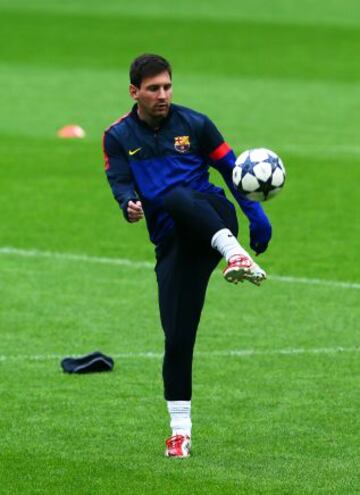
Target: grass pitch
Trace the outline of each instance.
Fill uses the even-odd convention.
[[[357,134],[360,69],[356,57],[360,47],[359,8],[355,1],[334,2],[252,1],[226,1],[221,8],[213,1],[198,4],[185,0],[165,13],[160,2],[150,5],[142,1],[130,6],[112,0],[102,4],[77,0],[57,4],[43,1],[3,0],[0,9],[1,74],[0,85],[2,116],[0,123],[1,180],[0,211],[0,313],[1,353],[0,476],[2,493],[150,494],[269,493],[356,493],[360,491],[359,460],[359,292],[360,270],[357,261],[360,245],[358,194],[360,151]],[[279,198],[265,206],[275,229],[270,249],[259,260],[273,278],[262,288],[226,286],[218,272],[213,275],[198,336],[194,367],[193,423],[193,457],[181,462],[163,458],[163,441],[168,434],[168,420],[162,396],[161,371],[162,336],[156,302],[156,284],[151,266],[153,251],[144,226],[124,223],[104,177],[100,143],[103,129],[131,106],[127,93],[127,69],[131,58],[144,51],[161,52],[174,63],[174,101],[201,110],[213,118],[237,153],[249,147],[265,146],[279,152],[288,170],[287,186]],[[97,349],[117,357],[114,373],[69,377],[60,372],[60,357]],[[60,141],[55,137],[57,128],[74,121],[88,132],[84,141]],[[247,222],[239,212],[241,240],[247,242]],[[114,259],[130,260],[134,264],[117,264]]]

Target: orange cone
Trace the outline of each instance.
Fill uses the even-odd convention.
[[[58,130],[57,135],[58,137],[63,138],[83,138],[85,137],[85,133],[84,129],[77,125],[67,125]]]

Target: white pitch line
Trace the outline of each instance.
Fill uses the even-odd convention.
[[[134,261],[127,259],[92,256],[84,254],[63,253],[50,251],[42,251],[34,249],[28,250],[9,247],[0,247],[0,255],[13,255],[23,257],[48,258],[58,260],[87,262],[91,263],[115,265],[122,266],[126,266],[134,268],[154,268],[154,263],[143,261]]]
[[[3,246],[5,247],[0,247],[0,255],[11,255],[23,257],[46,258],[56,260],[73,261],[77,261],[89,263],[105,264],[121,266],[126,266],[132,268],[145,268],[154,269],[154,263],[143,261],[135,261],[127,259],[117,258],[112,258],[93,256],[82,254],[64,253],[49,251],[42,251],[34,249],[27,250]],[[267,278],[273,281],[285,283],[290,283],[312,285],[319,285],[337,288],[353,289],[360,290],[360,283],[343,281],[338,281],[322,279],[316,279],[301,277],[284,276],[276,275],[272,275]]]
[[[343,347],[340,346],[332,348],[294,348],[269,350],[263,349],[242,349],[234,350],[212,351],[199,351],[195,353],[195,357],[197,356],[205,358],[224,357],[230,357],[241,358],[261,356],[275,356],[298,355],[318,355],[320,354],[329,355],[345,353],[356,353],[360,352],[360,347]],[[7,361],[43,361],[60,360],[68,356],[57,354],[43,355],[0,355],[0,362]],[[150,352],[141,352],[115,353],[110,356],[115,359],[162,359],[163,353],[148,351]],[[81,357],[77,353],[71,357]]]
[[[306,284],[315,285],[319,285],[339,288],[356,289],[360,289],[360,283],[336,281],[323,279],[313,279],[302,277],[281,276],[275,275],[271,275],[267,277],[270,280],[288,283]]]

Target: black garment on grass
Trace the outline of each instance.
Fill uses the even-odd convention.
[[[75,373],[80,374],[96,372],[111,371],[114,366],[114,360],[110,357],[105,355],[100,352],[95,352],[76,358],[67,357],[62,360],[61,364],[63,371],[71,374]]]

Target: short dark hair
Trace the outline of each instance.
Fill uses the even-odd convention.
[[[143,79],[147,77],[151,77],[159,74],[166,71],[168,72],[171,79],[172,75],[172,71],[170,63],[164,58],[158,55],[152,54],[144,54],[137,57],[132,63],[130,67],[130,83],[139,88]]]

